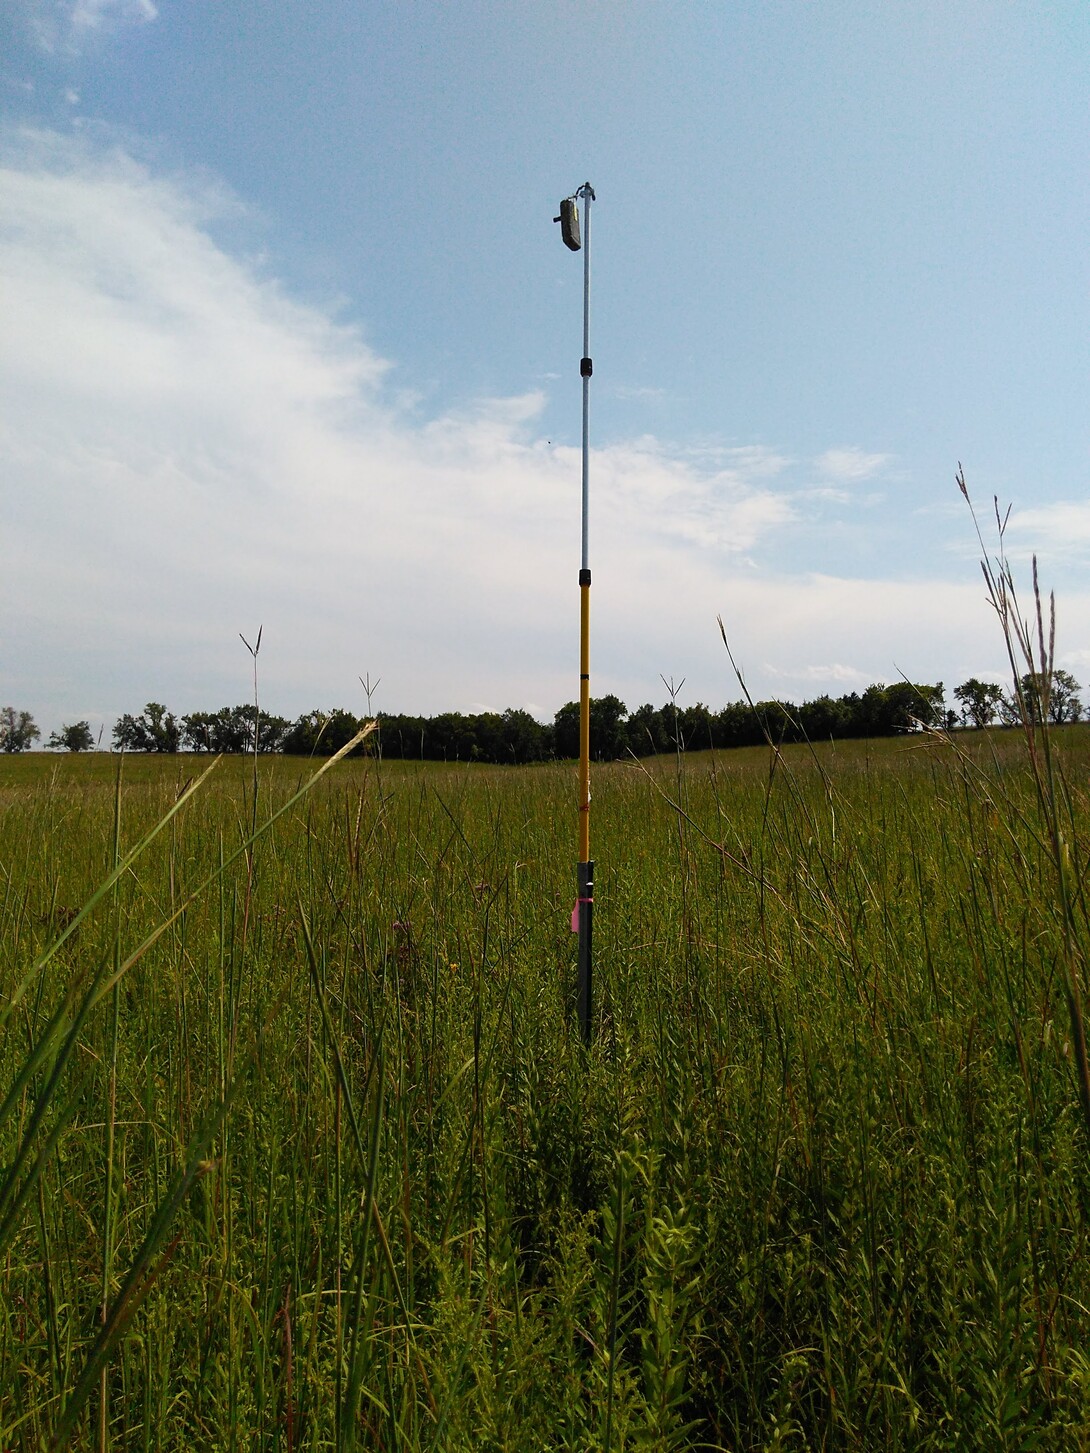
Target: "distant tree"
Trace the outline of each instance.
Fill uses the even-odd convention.
[[[893,732],[918,730],[931,726],[940,725],[944,719],[944,686],[941,681],[933,684],[918,684],[902,681],[888,687],[886,693],[890,724]]]
[[[1031,722],[1040,723],[1046,716],[1047,691],[1044,674],[1029,672],[1020,677],[1017,688],[1010,695],[1007,713],[1015,723],[1021,722],[1024,713]]]
[[[1069,672],[1056,668],[1048,680],[1043,673],[1029,672],[1019,679],[1019,689],[1005,701],[1004,717],[1015,724],[1021,721],[1023,708],[1031,721],[1036,722],[1046,719],[1051,724],[1057,725],[1080,720],[1083,707],[1078,696],[1079,684]]]
[[[215,750],[213,746],[213,733],[216,714],[207,712],[194,712],[183,716],[181,720],[182,740],[185,746],[195,752],[209,752]]]
[[[209,724],[211,750],[218,753],[239,754],[253,751],[253,722],[255,711],[253,705],[222,708],[211,714]]]
[[[854,737],[878,737],[919,730],[942,720],[944,691],[943,684],[924,685],[901,681],[888,686],[880,683],[867,687],[861,696],[854,693],[841,699],[848,710],[849,720],[845,734]]]
[[[554,743],[557,756],[563,759],[573,759],[579,756],[579,737],[580,707],[577,701],[567,703],[558,710],[554,717]]]
[[[1079,684],[1070,673],[1062,669],[1055,669],[1052,674],[1051,688],[1049,694],[1048,712],[1049,720],[1055,724],[1073,723],[1080,721],[1082,714],[1082,703],[1078,696]]]
[[[502,714],[494,712],[484,712],[466,717],[473,739],[469,754],[471,760],[490,762],[499,762],[504,760],[506,746]]]
[[[848,715],[842,700],[835,700],[826,694],[802,705],[798,710],[797,717],[807,739],[812,742],[825,741],[844,735]]]
[[[112,735],[115,747],[130,751],[173,753],[178,752],[181,742],[182,729],[174,716],[161,703],[149,702],[139,717],[127,713],[116,722]]]
[[[676,721],[681,750],[698,751],[707,749],[713,746],[713,714],[702,702],[677,709]],[[673,706],[668,709],[663,707],[663,718],[673,723]]]
[[[1000,722],[1005,726],[1019,726],[1023,719],[1023,713],[1017,692],[1013,692],[1009,694],[1003,693],[998,704],[998,713]],[[1038,704],[1034,699],[1024,698],[1026,713],[1031,721],[1038,721]]]
[[[162,704],[150,702],[145,705],[145,716],[148,722],[156,751],[163,753],[175,753],[179,750],[181,742],[181,729],[173,713],[169,712]]]
[[[221,752],[240,753],[248,753],[253,751],[253,743],[255,707],[251,704],[232,707],[223,707],[215,716],[215,726],[214,749]]]
[[[614,695],[590,699],[590,754],[594,760],[615,760],[625,754],[627,735],[625,727],[627,709],[622,701]],[[568,702],[556,714],[554,720],[554,734],[555,750],[558,757],[570,759],[579,757],[579,736],[580,710],[578,702]]]
[[[940,681],[933,684],[921,684],[916,687],[921,699],[921,710],[917,717],[921,726],[941,727],[946,725],[949,715],[945,700],[944,682]]]
[[[399,714],[381,713],[378,717],[382,734],[382,752],[385,757],[423,760],[427,722],[424,718]],[[282,750],[287,751],[291,750],[286,744]],[[289,736],[296,731],[294,726]]]
[[[359,729],[361,724],[355,716],[341,709],[324,712],[316,709],[302,715],[292,724],[283,737],[280,749],[287,754],[302,755],[332,755],[349,741]]]
[[[287,734],[283,748],[285,753],[295,755],[310,755],[316,750],[322,725],[327,714],[317,710],[301,714],[295,721]]]
[[[42,735],[31,713],[7,706],[0,709],[0,749],[10,754],[27,750]]]
[[[502,756],[497,759],[519,764],[543,760],[550,755],[552,743],[551,729],[538,721],[528,712],[521,709],[507,709],[502,715]]]
[[[278,752],[283,749],[283,743],[292,724],[286,718],[262,711],[260,716],[258,746],[258,752],[263,753]]]
[[[467,761],[477,759],[480,754],[477,744],[475,719],[460,712],[445,712],[432,717],[428,723],[426,755],[436,760],[453,761]]]
[[[872,737],[890,734],[889,722],[887,714],[886,689],[884,683],[876,683],[864,689],[861,695],[851,694],[853,708],[849,734],[858,737]]]
[[[87,721],[81,721],[71,725],[62,725],[60,731],[54,731],[47,744],[49,748],[62,749],[72,752],[91,750],[94,745],[94,737]]]
[[[153,745],[147,728],[142,718],[126,713],[115,724],[112,734],[113,745],[116,749],[135,752],[153,750]]]
[[[216,712],[194,712],[183,717],[181,723],[182,740],[192,751],[230,754],[253,752],[255,718],[259,724],[258,751],[263,753],[279,751],[291,725],[285,718],[259,711],[253,703],[224,708]]]
[[[740,701],[725,705],[715,716],[713,726],[713,738],[716,748],[729,748],[756,745],[764,741],[764,733],[760,718],[748,702]]]
[[[799,729],[797,721],[797,710],[791,703],[775,699],[757,701],[750,710],[756,732],[754,742],[764,742],[769,739],[777,744],[799,740]]]
[[[611,694],[600,698],[592,698],[590,704],[590,743],[592,756],[597,760],[615,760],[624,755],[625,748],[627,707],[617,696]]]
[[[954,697],[961,705],[961,716],[965,725],[980,729],[990,726],[1000,711],[1003,703],[1003,692],[999,685],[982,681],[977,678],[971,678],[954,689]]]
[[[656,709],[651,703],[646,703],[629,714],[626,725],[627,748],[636,756],[645,756],[667,751],[670,746],[671,733],[667,724],[667,713]]]

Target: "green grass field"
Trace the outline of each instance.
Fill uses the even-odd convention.
[[[188,795],[206,760],[132,759],[101,756],[0,760],[0,1098],[0,1448],[227,1449],[1074,1449],[1090,1445],[1089,1128],[1079,1089],[1079,996],[1085,976],[1088,730],[1054,732],[1055,770],[1041,793],[1019,732],[691,756],[597,769],[593,782],[597,1026],[589,1053],[574,1026],[575,767],[498,768],[341,761],[294,800],[316,767],[298,760],[260,760],[229,759]]]

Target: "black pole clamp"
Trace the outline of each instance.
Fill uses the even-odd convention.
[[[586,378],[590,378],[593,373],[593,364],[591,358],[587,357],[583,357],[580,362],[580,376]]]

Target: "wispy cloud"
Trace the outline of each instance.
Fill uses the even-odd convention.
[[[781,451],[763,444],[735,446],[709,440],[699,440],[673,446],[671,451],[701,467],[741,473],[752,479],[761,479],[769,482],[784,475],[793,461]]]
[[[806,489],[800,492],[800,498],[809,499],[831,504],[845,504],[853,501],[854,497],[849,490],[831,486],[819,486]]]
[[[878,473],[889,463],[891,456],[883,453],[868,453],[855,446],[842,446],[825,451],[814,461],[817,470],[822,477],[846,483],[854,483],[869,479]]]
[[[128,27],[149,24],[158,18],[158,6],[151,0],[12,0],[23,10],[31,32],[40,48],[49,54],[58,51],[79,52],[92,40],[110,35]]]
[[[1090,548],[1090,499],[1079,501],[1061,501],[1029,509],[1011,510],[1004,541],[1008,554],[1013,558],[1023,558],[1031,553],[1062,560],[1084,556]]]
[[[90,31],[112,26],[148,23],[158,18],[158,9],[152,0],[76,0],[67,7],[69,13],[69,24],[74,31]]]
[[[655,386],[642,386],[617,384],[611,390],[614,397],[623,400],[645,401],[649,402],[662,400],[667,396],[667,392],[664,388]]]
[[[765,669],[770,677],[809,686],[816,685],[826,688],[837,687],[847,690],[870,684],[873,679],[860,667],[835,662],[827,664],[815,664],[793,667],[779,667],[771,663],[766,663]]]

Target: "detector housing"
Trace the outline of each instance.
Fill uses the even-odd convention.
[[[563,241],[568,248],[574,251],[581,250],[581,242],[580,221],[577,203],[574,198],[567,198],[560,203],[560,215],[559,220],[561,224]]]

